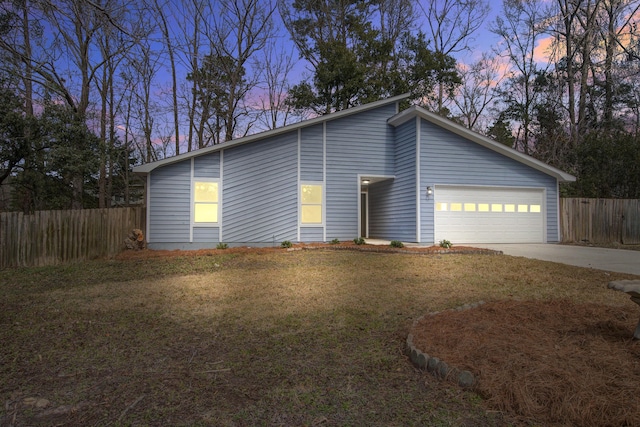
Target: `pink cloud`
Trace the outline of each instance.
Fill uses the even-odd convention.
[[[549,61],[550,56],[552,52],[552,47],[553,39],[550,35],[539,40],[537,45],[534,50],[534,60],[537,62],[545,63]]]

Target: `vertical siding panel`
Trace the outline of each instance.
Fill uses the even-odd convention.
[[[156,242],[188,243],[190,231],[190,208],[191,162],[188,160],[161,167],[152,172],[150,178],[150,200],[148,208],[150,212],[149,219],[149,241]]]
[[[297,236],[297,130],[258,142],[229,148],[224,151],[224,171],[222,212],[224,225],[223,232],[223,241],[230,243],[244,243],[248,242],[266,244],[288,240],[295,241]]]
[[[200,156],[194,158],[194,176],[201,178],[220,178],[220,154],[221,153],[217,152],[212,153]]]
[[[394,159],[396,179],[384,181],[369,186],[369,237],[390,240],[416,241],[416,138],[415,119],[395,128],[395,154]]]
[[[300,177],[301,181],[323,181],[323,125],[319,124],[311,127],[301,129],[300,160]]]
[[[321,242],[324,240],[323,235],[323,227],[302,227],[300,231],[301,237],[301,242]]]
[[[367,175],[390,176],[394,174],[395,149],[393,143],[393,128],[387,124],[387,119],[395,114],[396,108],[394,103],[354,115],[327,122],[327,139],[326,218],[327,238],[337,238],[341,240],[349,240],[359,235],[358,224],[358,201],[360,197],[360,186],[357,180],[358,174]]]

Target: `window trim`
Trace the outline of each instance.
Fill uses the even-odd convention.
[[[300,181],[298,190],[299,192],[298,220],[300,227],[325,227],[326,211],[325,184],[321,181]],[[321,203],[303,203],[303,199],[302,188],[308,185],[319,186],[322,192],[321,197]],[[321,222],[317,223],[306,223],[302,221],[302,211],[303,206],[321,206]]]
[[[203,178],[193,177],[191,181],[191,193],[190,197],[191,203],[191,221],[192,227],[218,227],[221,222],[221,188],[220,179],[215,178]],[[200,182],[211,183],[216,183],[218,187],[218,198],[217,202],[196,202],[195,197],[196,183]],[[200,204],[217,205],[217,222],[195,222],[195,211],[196,203]]]

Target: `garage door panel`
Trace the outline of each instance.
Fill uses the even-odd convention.
[[[543,189],[532,189],[493,187],[468,187],[436,186],[435,193],[436,210],[435,215],[435,231],[436,241],[446,239],[456,243],[537,243],[544,242],[545,228],[543,199],[544,195]]]

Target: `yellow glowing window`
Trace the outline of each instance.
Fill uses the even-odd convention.
[[[539,205],[530,205],[530,207],[529,212],[536,213],[540,213],[541,211],[541,206]]]
[[[519,204],[518,207],[518,212],[522,213],[523,211],[524,213],[528,212],[528,205],[524,204]]]
[[[515,205],[513,204],[505,204],[504,207],[505,212],[515,212]]]
[[[217,223],[218,221],[219,195],[218,182],[201,181],[197,181],[193,183],[194,193],[194,223]]]
[[[317,224],[322,223],[322,207],[315,205],[302,205],[302,217],[301,219],[302,223],[315,223]]]
[[[503,211],[503,207],[502,204],[491,204],[491,211],[494,212],[501,212]]]
[[[464,203],[464,210],[468,212],[475,212],[476,210],[476,204],[474,203]]]
[[[322,185],[303,184],[301,187],[301,224],[322,224],[322,209],[323,189]]]
[[[437,203],[436,204],[436,211],[447,211],[448,207],[447,203],[439,202]]]
[[[489,212],[489,204],[484,203],[480,203],[479,205],[478,203],[478,211],[481,212]]]
[[[194,222],[199,223],[206,222],[204,223],[214,222],[218,222],[218,209],[217,204],[209,204],[197,203],[195,205]]]
[[[462,211],[462,203],[451,203],[451,211]]]

